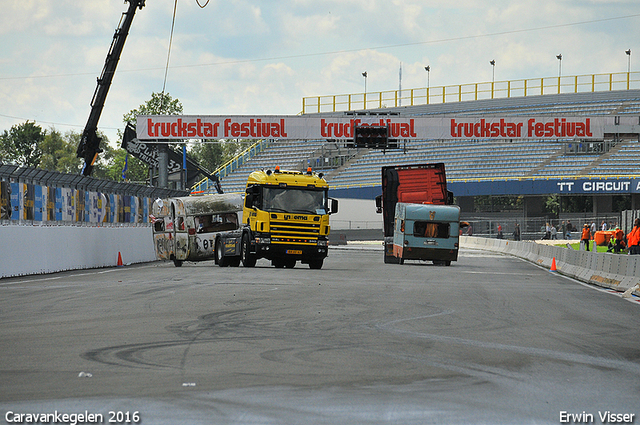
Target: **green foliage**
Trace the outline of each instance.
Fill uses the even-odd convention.
[[[128,122],[135,123],[137,115],[181,115],[183,112],[183,107],[181,103],[178,99],[174,99],[167,93],[164,94],[155,92],[151,94],[151,99],[147,101],[136,109],[131,110],[129,113],[123,115],[123,122]]]
[[[203,140],[194,144],[187,154],[208,171],[213,172],[218,168],[236,156],[253,143],[251,140],[224,140],[212,142],[208,142]]]
[[[490,196],[477,196],[474,200],[474,208],[476,212],[498,212],[508,210],[521,210],[523,207],[523,196]]]
[[[23,124],[13,125],[9,131],[5,130],[0,138],[0,156],[3,160],[12,162],[19,166],[26,167],[37,167],[40,163],[42,152],[40,144],[43,142],[45,135],[41,127],[32,122],[27,121]]]
[[[82,160],[76,156],[77,143],[79,142],[79,136],[77,133],[69,132],[64,135],[54,129],[50,129],[50,131],[46,134],[41,145],[42,155],[39,167],[51,171],[56,171],[64,173],[78,173],[82,165]]]

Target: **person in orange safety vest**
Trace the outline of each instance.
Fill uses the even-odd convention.
[[[591,233],[590,228],[588,224],[584,224],[581,237],[581,244],[585,244],[586,251],[589,251],[589,245],[591,237]]]
[[[634,226],[630,233],[627,235],[627,239],[629,250],[629,254],[634,255],[640,255],[640,218],[636,218],[634,222]]]

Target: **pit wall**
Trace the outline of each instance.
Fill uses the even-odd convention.
[[[51,273],[69,270],[86,269],[117,266],[119,253],[124,265],[128,264],[155,261],[155,257],[151,227],[147,225],[143,226],[47,226],[5,225],[0,227],[0,278],[28,275]]]
[[[640,255],[632,256],[623,254],[601,253],[596,253],[592,251],[578,251],[562,247],[545,245],[527,241],[514,241],[464,236],[460,236],[460,247],[474,248],[502,253],[518,257],[547,268],[551,270],[554,257],[557,272],[583,282],[623,292],[640,296]]]

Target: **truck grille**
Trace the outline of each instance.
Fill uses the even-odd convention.
[[[286,221],[272,220],[270,224],[271,238],[271,243],[301,243],[316,244],[317,242],[320,231],[320,223],[310,223]]]

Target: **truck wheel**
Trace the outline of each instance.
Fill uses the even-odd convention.
[[[182,260],[178,260],[174,258],[173,257],[174,266],[177,267],[181,267],[183,263],[183,261]]]
[[[320,259],[314,259],[309,261],[309,268],[312,269],[321,269],[323,265],[323,260],[322,258]]]
[[[250,247],[249,236],[245,233],[242,238],[241,253],[242,261],[244,267],[254,267],[257,260],[256,256],[250,253]]]
[[[223,245],[220,238],[216,242],[216,258],[219,266],[221,267],[225,267],[229,266],[229,260],[228,258],[224,256],[224,250]]]

